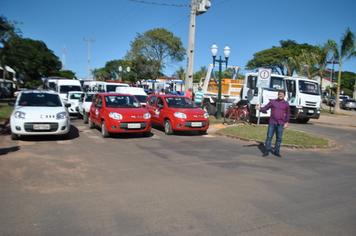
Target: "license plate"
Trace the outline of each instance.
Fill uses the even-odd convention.
[[[202,122],[192,122],[191,125],[193,127],[202,127]]]
[[[314,113],[314,110],[308,110],[308,113]]]
[[[48,124],[34,124],[33,127],[34,130],[50,130],[50,125]]]
[[[136,129],[141,128],[141,124],[139,123],[130,123],[126,126],[130,129]]]

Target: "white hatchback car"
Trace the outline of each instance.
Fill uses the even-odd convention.
[[[85,124],[89,123],[88,122],[89,113],[93,98],[96,93],[97,92],[88,92],[84,94],[79,101],[78,110],[81,117],[82,115]]]
[[[83,92],[77,91],[70,91],[69,93],[68,91],[68,96],[66,100],[65,99],[65,103],[70,103],[71,105],[72,106],[68,107],[68,111],[70,115],[78,115],[79,105],[80,100],[83,94]]]
[[[58,93],[50,91],[32,90],[28,91],[24,91],[20,92],[16,100],[14,110],[10,116],[11,138],[15,140],[21,136],[32,135],[62,135],[64,136],[69,133],[70,127],[70,120],[68,112],[66,108],[70,106],[70,104],[64,105]]]

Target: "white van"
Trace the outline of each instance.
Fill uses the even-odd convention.
[[[61,98],[64,102],[67,98],[68,94],[68,92],[73,91],[82,91],[80,81],[76,80],[64,79],[62,80],[57,80],[57,91],[60,95]]]
[[[123,94],[127,94],[134,95],[143,107],[144,106],[146,105],[147,98],[147,95],[143,88],[137,87],[117,87],[115,92]]]
[[[109,82],[105,82],[104,86],[105,86],[104,90],[106,91],[104,92],[116,92],[116,88],[125,87],[129,87],[129,85],[124,83]]]

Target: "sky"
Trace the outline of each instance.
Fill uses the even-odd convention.
[[[138,34],[154,28],[166,28],[182,39],[183,46],[188,47],[189,7],[162,6],[155,4],[145,4],[141,2],[189,5],[190,0],[142,0],[138,1],[122,0],[15,0],[0,0],[0,14],[12,21],[19,22],[18,27],[22,32],[23,37],[44,41],[48,47],[62,60],[65,54],[65,69],[73,70],[80,79],[88,76],[87,64],[88,50],[86,40],[91,39],[91,69],[103,67],[107,61],[123,58],[130,48],[130,43]],[[356,35],[356,0],[301,0],[297,1],[275,0],[212,0],[212,5],[208,12],[196,17],[196,41],[194,71],[199,70],[203,66],[208,66],[212,61],[210,49],[212,44],[217,44],[219,48],[218,55],[223,55],[222,50],[227,44],[231,49],[229,64],[239,66],[243,69],[248,61],[253,58],[253,53],[278,45],[280,40],[290,39],[304,44],[323,45],[328,39],[332,39],[339,43],[342,36],[348,26]],[[167,66],[163,72],[167,75],[171,75],[182,66],[186,68],[186,61],[174,63]],[[343,70],[356,72],[356,59],[345,61]]]

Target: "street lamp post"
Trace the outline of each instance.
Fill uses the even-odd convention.
[[[119,80],[122,81],[122,76],[124,72],[125,74],[125,71],[124,71],[122,66],[121,65],[118,67],[119,75]],[[128,73],[132,70],[131,69],[128,65],[126,68],[126,72]]]
[[[216,58],[218,51],[218,46],[215,44],[214,43],[211,47],[211,51],[213,59],[213,64],[215,68],[215,62],[219,63],[219,70],[218,89],[217,109],[217,116],[216,114],[217,119],[220,119],[221,118],[222,100],[221,102],[222,90],[222,63],[226,63],[225,64],[227,68],[228,62],[228,60],[230,53],[231,52],[229,47],[227,46],[224,47],[223,51],[225,59],[224,61],[220,55],[218,60]]]

